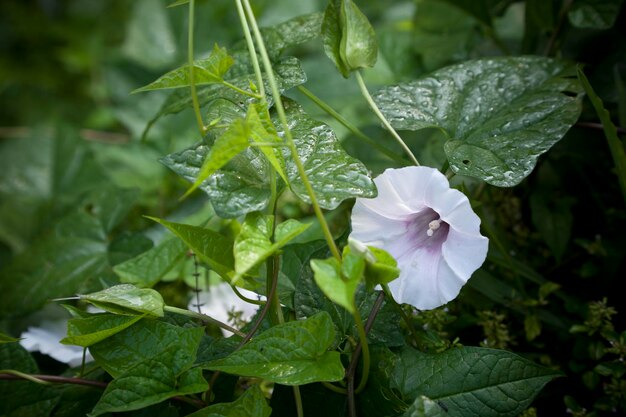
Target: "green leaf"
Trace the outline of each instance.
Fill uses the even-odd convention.
[[[397,266],[397,262],[387,251],[371,246],[366,246],[362,243],[350,238],[348,240],[349,245],[344,249],[344,253],[348,252],[358,254],[365,258],[365,278],[367,291],[373,291],[376,286],[387,284],[397,278],[400,272]]]
[[[448,410],[445,415],[452,417],[515,417],[528,406],[545,384],[554,378],[560,376],[559,372],[545,368],[510,352],[491,349],[471,347],[452,348],[442,353],[432,354],[422,353],[411,348],[405,348],[393,361],[389,376],[389,387],[400,394],[405,402],[414,402],[419,396],[426,396]]]
[[[254,385],[245,391],[236,401],[229,403],[218,403],[202,409],[187,416],[188,417],[269,417],[273,410],[267,405],[267,401],[264,396],[258,385]]]
[[[313,13],[295,17],[272,27],[261,28],[261,32],[270,56],[273,60],[277,59],[283,52],[289,48],[303,44],[312,40],[320,36],[321,26],[323,17],[322,13]]]
[[[187,369],[188,364],[193,363],[203,330],[201,327],[185,328],[158,320],[142,320],[120,332],[90,347],[90,351],[99,365],[115,378],[130,371],[137,364],[153,359],[157,359],[178,374]]]
[[[599,97],[595,92],[589,82],[580,66],[577,70],[578,76],[598,116],[602,123],[604,131],[609,147],[614,163],[623,197],[626,201],[626,152],[623,145],[618,136],[616,128],[611,119],[610,114]]]
[[[141,287],[151,287],[161,280],[184,256],[187,250],[185,243],[179,239],[168,239],[149,250],[135,257],[115,266],[113,270],[119,277],[121,282],[135,285]]]
[[[39,240],[25,252],[13,258],[12,262],[0,271],[0,316],[15,316],[36,310],[42,306],[50,299],[68,296],[80,291],[93,291],[101,288],[101,284],[97,279],[113,275],[110,269],[110,233],[128,213],[136,197],[135,190],[122,190],[115,188],[99,188],[83,198],[78,206],[52,226],[52,230]]]
[[[146,315],[124,316],[109,314],[96,314],[85,317],[73,318],[68,321],[68,327],[67,336],[60,341],[60,343],[88,347],[118,333],[142,319]]]
[[[298,271],[293,298],[296,317],[300,319],[312,316],[322,311],[329,313],[339,332],[340,337],[352,336],[358,339],[358,334],[354,324],[353,315],[347,310],[334,303],[326,296],[315,282],[310,263],[305,260],[312,258],[323,258],[329,256],[327,247],[322,244],[317,252],[304,251],[300,258],[302,263],[300,269],[293,269]],[[398,325],[400,318],[392,304],[384,302],[379,312],[372,328],[368,335],[368,340],[372,343],[382,343],[389,346],[400,346],[404,344],[404,337]],[[364,286],[358,286],[354,302],[362,317],[368,317],[378,296],[378,293],[366,292]],[[301,249],[305,249],[310,245],[304,245]],[[337,343],[343,341],[338,338]],[[312,249],[316,246],[311,244]]]
[[[49,416],[59,400],[59,392],[53,388],[33,383],[29,381],[22,381],[0,380],[0,416],[5,417],[23,417],[40,416],[45,417]],[[36,363],[29,353],[20,345],[16,343],[0,343],[0,369],[10,369],[29,374],[37,374],[39,371]]]
[[[478,33],[479,22],[472,16],[461,9],[445,1],[433,0],[420,0],[418,11],[415,15],[412,48],[419,55],[424,71],[432,71],[447,65],[461,61],[470,57],[480,41]]]
[[[5,334],[1,332],[0,333],[0,344],[17,342],[21,339],[18,338],[14,338]]]
[[[345,199],[355,197],[374,197],[376,193],[375,185],[369,176],[367,169],[361,162],[347,154],[341,147],[333,131],[326,125],[311,119],[294,101],[284,100],[287,118],[298,152],[321,207],[334,210]],[[219,170],[200,185],[201,189],[207,193],[216,212],[219,216],[228,218],[237,217],[253,211],[262,211],[267,205],[270,199],[269,182],[269,164],[261,151],[249,148],[235,157],[226,166]],[[190,181],[195,181],[203,161],[210,150],[209,145],[198,144],[186,150],[167,156],[160,161],[180,175]],[[282,148],[285,170],[292,191],[306,202],[310,201],[304,185],[288,149]],[[279,137],[285,134],[278,130]],[[274,120],[276,126],[281,124]]]
[[[400,129],[417,130],[429,127],[441,128],[450,139],[443,145],[452,170],[458,174],[476,177],[496,186],[514,186],[523,180],[533,169],[539,156],[561,139],[578,118],[581,110],[580,95],[582,91],[579,83],[573,77],[573,67],[551,59],[538,57],[504,57],[479,59],[441,69],[422,79],[382,89],[376,96],[378,105],[394,127]]]
[[[194,76],[194,81],[196,85],[203,85],[224,82],[224,76],[228,71],[235,61],[228,54],[225,48],[220,48],[216,43],[209,57],[204,59],[195,61],[193,66]],[[145,86],[133,91],[133,93],[156,90],[186,87],[190,87],[189,72],[189,65],[185,65],[163,75],[155,81]]]
[[[164,352],[157,358],[149,359],[134,366],[126,372],[113,380],[107,387],[100,400],[89,415],[94,417],[109,412],[120,412],[140,409],[163,401],[174,396],[185,395],[206,391],[209,387],[202,375],[202,370],[198,368],[188,369],[193,362],[188,362],[183,372],[167,366],[177,354],[178,348],[174,347]],[[199,343],[199,336],[196,342]]]
[[[253,269],[271,256],[290,241],[309,227],[309,224],[304,224],[292,219],[282,223],[276,227],[274,244],[270,241],[274,218],[257,212],[253,212],[248,214],[235,241],[234,248],[236,276],[231,283],[235,283],[245,274],[253,273]]]
[[[438,403],[424,396],[418,396],[409,408],[403,415],[403,417],[443,417],[447,416],[446,409],[442,408]]]
[[[229,161],[248,147],[250,134],[249,127],[244,120],[240,119],[232,122],[224,134],[216,138],[192,186],[186,192],[184,196],[188,196],[193,191],[211,175],[228,163]]]
[[[126,58],[149,69],[160,69],[171,64],[176,57],[177,44],[168,15],[161,1],[138,1],[133,3],[132,16],[126,29],[122,51]]]
[[[330,210],[334,209],[345,199],[357,197],[371,198],[376,196],[377,191],[367,169],[362,163],[345,152],[330,127],[309,117],[297,103],[289,100],[284,100],[284,107],[297,150],[319,204],[322,208]],[[291,189],[296,195],[309,204],[310,199],[288,149],[284,149],[284,158],[287,164],[286,171]],[[279,136],[284,134],[279,127]],[[280,127],[280,122],[275,124]]]
[[[281,60],[274,65],[274,69],[278,88],[281,93],[289,89],[306,82],[306,75],[300,65],[299,61],[296,58],[290,57]],[[199,104],[202,107],[217,99],[224,99],[236,103],[241,102],[245,104],[253,103],[256,99],[252,97],[245,97],[231,88],[221,84],[209,84],[211,85],[201,86],[197,89],[197,93]],[[166,99],[158,113],[154,117],[148,124],[144,133],[144,137],[148,129],[163,116],[178,113],[193,106],[191,95],[187,89],[177,89]],[[248,89],[250,80],[255,78],[252,68],[247,63],[243,63],[238,76],[234,66],[230,72],[233,77],[226,80],[232,84],[244,90]],[[265,77],[264,79],[267,92],[270,88]]]
[[[374,66],[377,60],[378,46],[374,30],[366,16],[360,10],[352,0],[341,0],[340,14],[341,38],[339,50],[341,58],[349,71],[356,70],[360,68],[369,68]]]
[[[236,119],[228,122],[229,126],[224,133],[217,136],[207,156],[193,185],[185,194],[186,197],[210,176],[225,165],[232,159],[251,145],[251,141],[263,144],[272,143],[277,145],[283,142],[278,136],[271,120],[265,103],[261,104],[251,103],[248,108],[248,112],[245,119]],[[282,155],[277,147],[262,145],[259,147],[274,169],[287,182],[284,171],[284,161]]]
[[[355,298],[356,289],[363,277],[363,273],[365,269],[365,261],[363,257],[348,253],[344,249],[344,256],[341,262],[334,258],[329,258],[324,260],[318,259],[311,260],[311,267],[314,273],[314,278],[316,283],[322,291],[330,300],[346,309],[352,314],[356,313]]]
[[[214,270],[221,275],[226,278],[231,275],[234,268],[233,247],[233,242],[229,239],[221,234],[209,229],[188,225],[170,222],[165,220],[152,217],[147,217],[166,227],[186,244],[201,260],[209,265]]]
[[[266,103],[257,103],[249,105],[246,121],[250,129],[250,137],[255,143],[276,144],[276,147],[260,145],[259,148],[263,153],[276,172],[279,174],[285,183],[289,182],[284,172],[285,162],[283,156],[277,145],[283,145],[283,141],[278,135],[269,113],[268,108]]]
[[[142,289],[129,284],[120,284],[94,293],[83,295],[78,295],[80,299],[88,302],[102,309],[116,314],[127,315],[140,315],[144,314],[155,317],[163,317],[164,313],[163,309],[164,303],[162,296],[156,290],[144,288]]]
[[[0,177],[0,238],[16,253],[20,253],[27,249],[30,244],[41,241],[44,237],[38,234],[46,232],[60,217],[64,216],[81,202],[85,192],[107,186],[106,174],[102,168],[95,163],[95,158],[86,141],[81,138],[76,130],[65,127],[54,127],[49,129],[35,128],[27,137],[14,139],[5,139],[0,142],[0,164],[3,168]]]
[[[609,29],[614,25],[624,0],[575,0],[568,13],[569,20],[572,25],[579,28],[598,29]]]
[[[254,212],[247,215],[234,244],[235,267],[236,275],[233,281],[233,284],[245,274],[251,272],[252,268],[272,254],[267,252],[272,245],[270,239],[274,220],[273,216],[264,215],[258,212]]]
[[[276,383],[287,385],[299,385],[321,381],[337,381],[344,378],[344,369],[340,360],[340,353],[333,351],[328,351],[335,338],[335,332],[330,316],[326,313],[321,313],[304,320],[289,322],[275,326],[257,336],[239,350],[224,358],[201,365],[205,369],[225,372],[239,375],[263,378]]]

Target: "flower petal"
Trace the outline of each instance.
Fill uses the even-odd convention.
[[[399,303],[405,303],[410,304],[419,309],[426,310],[435,308],[441,305],[439,291],[437,285],[437,278],[439,271],[439,266],[442,259],[440,253],[426,250],[418,250],[409,258],[398,264],[401,272],[399,278],[390,283],[389,287],[394,298]]]
[[[406,226],[404,221],[390,218],[373,209],[371,206],[361,203],[365,199],[359,199],[355,204],[352,213],[352,226],[353,230],[350,236],[368,245],[376,246],[383,245],[388,241],[398,238],[406,233]]]
[[[451,269],[463,280],[467,281],[476,269],[480,267],[486,258],[488,247],[488,239],[478,233],[478,229],[474,234],[463,233],[452,228],[449,231],[447,240],[442,244],[442,253],[444,258]]]

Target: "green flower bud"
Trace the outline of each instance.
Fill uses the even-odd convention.
[[[343,76],[347,78],[351,72],[360,68],[372,67],[376,63],[378,48],[375,33],[369,21],[352,0],[331,0],[325,12],[324,20],[322,24],[325,52],[333,61]]]

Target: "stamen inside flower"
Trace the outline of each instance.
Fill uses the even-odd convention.
[[[439,229],[442,221],[441,219],[438,219],[434,220],[429,223],[427,232],[426,232],[429,237],[432,237],[434,233],[435,230]]]

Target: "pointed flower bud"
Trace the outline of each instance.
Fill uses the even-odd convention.
[[[352,0],[330,0],[329,4],[326,9],[322,26],[322,31],[324,42],[325,52],[333,61],[343,76],[347,78],[351,72],[360,68],[373,67],[377,60],[378,48],[375,32],[369,21]]]

